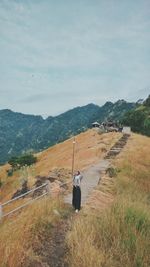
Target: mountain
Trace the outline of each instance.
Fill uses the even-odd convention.
[[[95,115],[95,121],[96,119],[99,123],[100,122],[108,120],[111,120],[120,121],[123,117],[126,112],[133,109],[138,104],[126,102],[125,100],[118,100],[118,101],[114,103],[110,102],[106,102],[102,107],[100,107],[98,111]]]
[[[142,103],[144,104],[138,105],[139,106],[132,110],[131,110],[125,114],[122,120],[123,124],[124,124],[131,127],[132,131],[143,134],[149,136],[150,136],[150,94],[149,97]]]
[[[15,156],[26,152],[33,151],[39,151],[67,139],[71,136],[82,132],[91,127],[91,123],[96,120],[100,122],[110,119],[120,120],[127,111],[132,109],[137,105],[134,103],[129,103],[123,100],[120,100],[115,103],[107,102],[101,107],[92,103],[81,107],[77,107],[62,114],[58,116],[53,117],[51,116],[44,120],[41,116],[27,115],[15,112],[8,109],[0,110],[0,163],[3,163],[13,156]]]

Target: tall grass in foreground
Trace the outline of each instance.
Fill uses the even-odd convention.
[[[63,214],[64,206],[60,200],[54,200],[47,198],[37,201],[26,208],[19,214],[14,215],[6,219],[0,225],[0,267],[15,267],[26,266],[25,262],[29,262],[40,261],[40,258],[35,254],[36,248],[38,248],[41,237],[46,233],[47,237],[51,235],[51,231],[53,227],[58,221],[62,217],[55,214],[54,210],[60,211],[60,215]]]
[[[134,135],[127,146],[127,148],[122,154],[116,162],[116,166],[120,171],[115,179],[115,182],[113,190],[116,194],[115,200],[112,206],[100,214],[90,215],[90,210],[88,214],[81,213],[79,218],[74,221],[73,226],[69,234],[67,239],[69,250],[68,260],[70,267],[129,267],[150,267],[150,211],[149,207],[150,201],[150,139],[138,135]]]

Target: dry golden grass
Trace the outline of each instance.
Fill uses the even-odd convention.
[[[47,236],[51,235],[51,231],[53,227],[61,218],[61,216],[66,209],[64,205],[60,199],[54,200],[48,198],[44,198],[46,199],[39,200],[29,206],[18,213],[13,215],[10,217],[4,220],[0,223],[0,267],[14,267],[27,266],[23,263],[27,261],[29,262],[35,260],[35,259],[40,262],[40,258],[35,253],[36,248],[38,248],[40,240],[44,232]],[[54,211],[61,212],[59,217]]]
[[[128,189],[132,191],[133,191],[135,187],[135,191],[139,190],[141,195],[142,193],[146,194],[150,192],[150,138],[139,135],[137,135],[133,134],[129,141],[127,147],[126,145],[125,151],[119,158],[116,163],[117,167],[121,169],[121,183],[124,187],[127,184]],[[132,185],[130,188],[130,181]],[[118,181],[118,185],[119,187],[119,179]],[[119,191],[120,193],[119,188],[118,188],[118,193]],[[120,189],[121,191],[121,186]]]
[[[9,199],[10,199],[12,195],[16,190],[20,188],[20,185],[22,178],[28,178],[29,186],[32,187],[35,181],[35,176],[38,175],[44,176],[48,176],[50,172],[56,168],[64,168],[69,170],[67,171],[71,171],[72,163],[72,156],[73,140],[72,138],[68,140],[54,146],[44,151],[37,154],[38,162],[33,166],[26,169],[15,172],[12,177],[7,177],[6,172],[10,167],[8,164],[0,168],[0,179],[2,180],[3,184],[1,191],[0,201],[4,202]],[[99,161],[99,159],[103,157],[104,153],[109,150],[112,145],[118,140],[121,134],[119,133],[111,133],[99,135],[95,130],[88,130],[88,131],[80,134],[76,136],[75,155],[75,164],[74,166],[76,170],[80,169],[81,170]]]
[[[76,142],[75,149],[75,169],[81,169],[81,170],[92,164],[97,162],[104,154],[115,142],[115,141],[119,139],[120,134],[112,133],[99,135],[95,130],[88,130],[88,131],[80,134],[75,137]],[[47,175],[49,171],[50,170],[58,167],[61,168],[65,168],[71,170],[72,162],[72,152],[73,140],[72,138],[52,147],[46,150],[38,156],[39,161],[36,166],[36,172],[41,174],[43,175]],[[105,147],[106,151],[104,149]]]
[[[51,234],[52,225],[53,227],[60,218],[53,212],[56,208],[61,214],[67,212],[61,201],[49,201],[49,199],[44,199],[38,201],[7,219],[3,220],[0,224],[0,267],[20,267],[27,259],[31,261],[35,259],[41,261],[35,253],[33,248],[38,247],[39,238],[43,231],[48,231],[47,234]],[[35,175],[48,175],[50,171],[56,168],[65,168],[71,170],[72,152],[72,138],[60,144],[54,146],[38,154],[37,153],[38,162],[32,167],[17,171],[12,177],[7,177],[6,170],[10,168],[8,164],[0,168],[0,177],[3,183],[0,199],[3,202],[11,198],[13,193],[20,188],[20,183],[22,178],[28,178],[29,186],[32,187],[35,181]],[[88,166],[98,162],[99,159],[103,157],[104,153],[120,138],[120,134],[112,133],[99,135],[95,130],[90,130],[77,136],[76,136],[75,159],[75,169],[80,169],[82,170]],[[9,208],[14,208],[19,204],[14,202]],[[19,205],[27,201],[20,199]],[[7,211],[7,207],[5,211]]]
[[[67,239],[68,245],[70,249],[68,259],[70,267],[102,267],[150,267],[150,212],[149,208],[150,200],[150,138],[138,135],[132,135],[127,145],[124,150],[112,164],[115,164],[118,171],[117,175],[114,179],[114,184],[111,191],[116,195],[115,200],[111,206],[109,205],[101,214],[97,207],[97,213],[91,213],[91,209],[81,212],[79,217],[74,222],[71,230],[68,235]],[[98,205],[102,205],[100,201]]]
[[[96,232],[95,223],[91,217],[86,215],[87,216],[81,216],[76,219],[75,222],[72,222],[73,226],[71,231],[68,235],[67,239],[69,250],[69,257],[68,261],[69,263],[69,267],[76,267],[74,266],[83,267],[91,266],[96,267],[100,267],[101,265],[104,261],[104,257],[102,253],[100,251],[96,243],[95,244]]]
[[[150,215],[149,208],[150,198],[149,194],[150,190],[150,139],[139,135],[132,135],[125,149],[113,163],[116,167],[118,171],[117,176],[109,188],[99,193],[97,188],[89,205],[96,203],[95,208],[96,212],[92,213],[90,208],[85,214],[84,210],[80,212],[80,216],[75,219],[72,223],[72,228],[68,235],[67,240],[69,248],[69,256],[68,254],[69,267],[121,267],[150,267],[150,261],[149,254],[150,246]],[[27,259],[32,261],[35,259],[40,262],[40,258],[35,253],[35,248],[38,247],[40,237],[45,230],[50,236],[52,228],[61,218],[54,213],[55,209],[62,213],[67,211],[61,201],[51,201],[43,199],[22,210],[11,218],[6,219],[0,225],[0,267],[20,267]],[[120,134],[113,133],[100,135],[93,131],[92,129],[76,137],[75,168],[81,170],[97,162],[104,154],[119,138]],[[71,169],[72,147],[72,139],[71,139],[46,150],[38,155],[38,162],[33,169],[28,169],[29,182],[32,187],[35,175],[48,175],[49,171],[55,168],[62,168]],[[8,166],[4,166],[0,171],[0,175],[4,184],[1,198],[3,201],[10,198],[12,193],[19,188],[21,176],[27,174],[17,172],[14,176],[7,178],[5,173]],[[103,198],[104,207],[108,207],[103,212],[99,212],[98,205]],[[111,192],[115,193],[115,202],[109,206],[112,201],[112,197]],[[106,193],[108,198],[104,198]]]

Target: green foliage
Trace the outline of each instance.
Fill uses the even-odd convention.
[[[136,230],[137,231],[141,232],[142,234],[146,235],[146,232],[147,233],[150,226],[150,222],[148,218],[147,214],[140,210],[138,210],[132,207],[128,207],[125,212],[125,221],[127,225],[128,230],[130,226],[131,227],[134,227]]]
[[[123,117],[125,113],[133,109],[137,106],[135,103],[129,103],[123,100],[118,100],[117,102],[113,104],[112,102],[106,102],[104,106],[100,107],[98,111],[95,115],[94,121],[102,122],[104,121],[111,120],[120,121]]]
[[[150,116],[146,118],[145,117],[144,123],[144,127],[146,135],[150,136]]]
[[[29,166],[37,162],[37,158],[31,154],[25,154],[25,155],[18,157],[12,157],[8,162],[12,167],[13,169],[17,169],[23,166],[27,166],[25,165]]]
[[[145,99],[144,106],[150,107],[150,94],[146,100]]]
[[[106,174],[107,172],[110,178],[111,177],[112,179],[112,177],[116,177],[118,170],[112,167],[110,167],[106,170]]]
[[[18,162],[18,157],[12,157],[8,162],[12,167],[13,169],[17,168]],[[9,169],[8,172],[10,171]],[[9,176],[11,176],[10,174]]]
[[[2,182],[0,178],[0,188],[1,188],[3,183]]]
[[[122,121],[123,124],[127,126],[131,126],[132,131],[143,134],[149,136],[150,136],[150,96],[149,96],[144,103],[144,105],[142,105],[139,107],[126,113],[123,118]]]
[[[31,154],[27,155],[28,154],[24,155],[18,158],[18,162],[20,166],[25,166],[25,165],[29,166],[37,162],[37,158]]]

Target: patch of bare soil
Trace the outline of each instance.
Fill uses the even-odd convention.
[[[65,256],[67,251],[67,248],[65,243],[65,239],[66,233],[68,229],[68,222],[69,221],[65,220],[64,221],[58,224],[53,230],[50,240],[46,239],[44,240],[43,247],[47,249],[44,249],[43,252],[43,257],[45,261],[46,259],[47,266],[56,267],[66,267],[68,266],[65,260]]]
[[[23,264],[22,267],[69,267],[66,260],[67,250],[66,241],[65,243],[66,234],[69,229],[69,220],[68,218],[66,219],[62,219],[58,224],[53,227],[49,233],[46,231],[42,236],[40,239],[40,245],[38,245],[37,249],[36,247],[34,252],[37,257],[37,259],[35,256],[33,260],[30,259]]]

